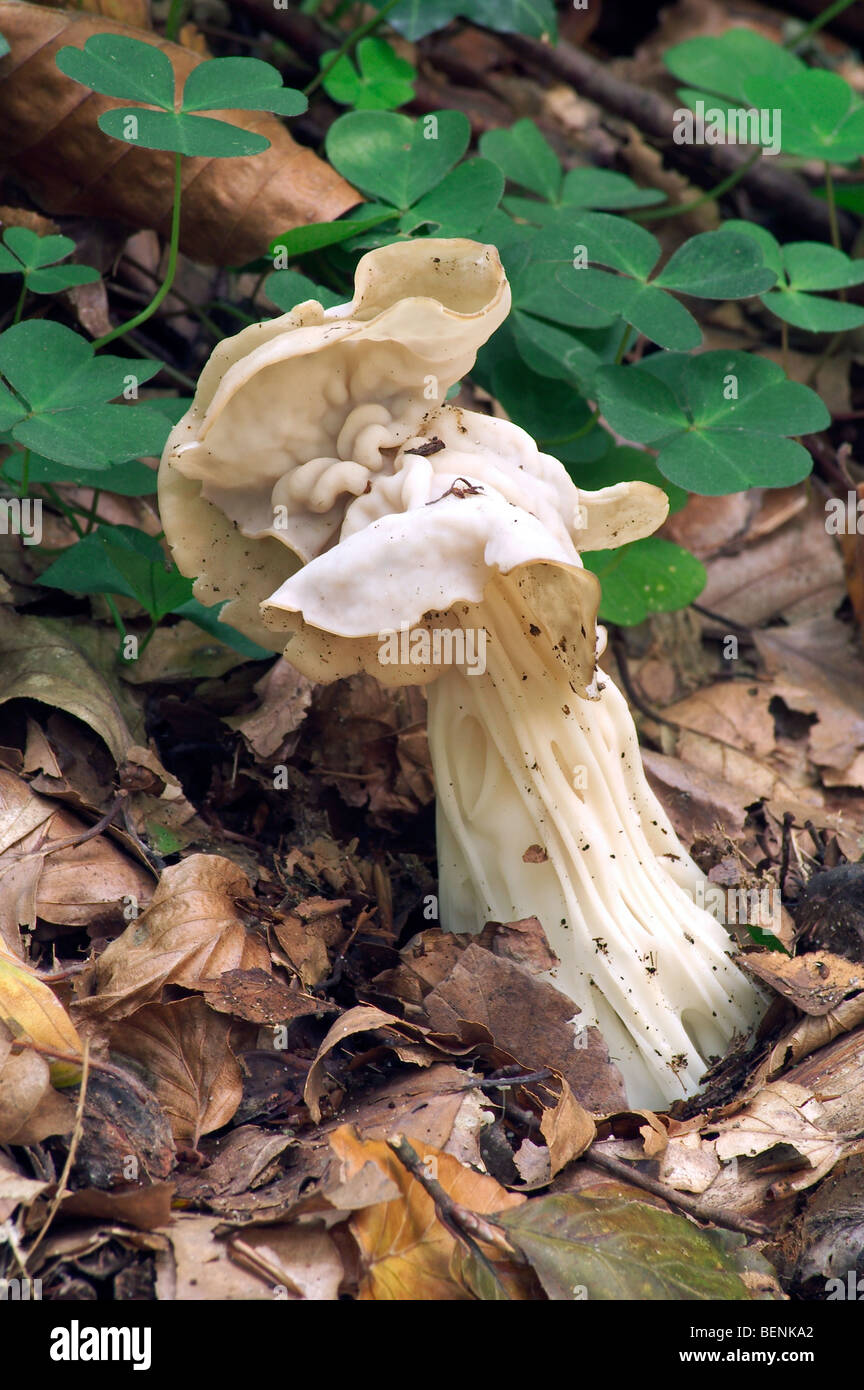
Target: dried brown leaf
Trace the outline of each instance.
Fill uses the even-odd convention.
[[[163,987],[172,983],[195,989],[202,980],[215,978],[226,971],[258,968],[270,973],[269,954],[263,939],[245,928],[234,903],[251,892],[248,878],[233,862],[220,856],[195,854],[164,871],[149,908],[107,947],[82,985],[90,990],[90,997],[82,998],[76,1006],[85,1016],[120,1019],[160,997]]]
[[[196,1147],[200,1137],[227,1124],[234,1115],[242,1097],[242,1079],[239,1065],[229,1045],[230,1021],[212,1012],[200,998],[186,998],[167,1005],[152,1005],[141,1009],[111,1030],[111,1042],[113,1051],[138,1063],[144,1071],[160,1105],[169,1120],[176,1142]]]

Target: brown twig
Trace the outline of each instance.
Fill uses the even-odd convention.
[[[32,858],[45,857],[60,850],[79,846],[101,834],[112,822],[126,794],[122,792],[117,795],[108,811],[93,825],[79,834],[48,842],[47,847],[44,842],[36,850],[23,854],[17,855],[13,853],[10,857],[22,862]]]
[[[740,1216],[724,1208],[714,1208],[696,1198],[678,1192],[664,1184],[641,1173],[630,1165],[600,1152],[592,1144],[583,1157],[584,1161],[632,1185],[663,1199],[669,1204],[700,1220],[748,1235],[765,1238],[772,1234],[770,1228]]]
[[[480,1239],[505,1255],[508,1261],[522,1264],[527,1263],[521,1253],[513,1249],[500,1228],[475,1212],[454,1201],[436,1179],[428,1175],[423,1162],[411,1145],[402,1135],[390,1137],[387,1142],[397,1159],[424,1189],[434,1202],[437,1216],[446,1229],[474,1255],[502,1290],[505,1297],[510,1298],[493,1265],[476,1243]]]

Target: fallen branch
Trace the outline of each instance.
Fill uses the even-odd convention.
[[[583,1161],[608,1173],[631,1185],[642,1189],[664,1200],[670,1205],[699,1220],[748,1235],[764,1238],[772,1235],[770,1228],[740,1216],[724,1208],[714,1208],[696,1198],[678,1192],[666,1185],[641,1173],[630,1165],[600,1152],[592,1144],[583,1157]]]

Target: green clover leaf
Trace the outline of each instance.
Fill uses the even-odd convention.
[[[680,546],[656,536],[650,536],[610,551],[582,552],[583,565],[600,579],[602,588],[599,616],[603,621],[628,626],[643,622],[650,613],[665,612],[684,607],[695,600],[704,588],[707,578],[706,570],[698,559]]]
[[[346,54],[336,62],[323,79],[323,87],[331,99],[342,105],[350,106],[358,110],[387,110],[401,106],[412,100],[414,94],[413,85],[417,72],[410,62],[398,56],[386,40],[375,38],[365,38],[358,43],[356,50],[356,66]],[[330,53],[322,55],[321,62],[323,69],[333,60]]]
[[[171,425],[165,415],[141,405],[107,404],[129,388],[149,379],[159,370],[160,363],[95,354],[92,347],[82,337],[58,323],[33,319],[5,330],[0,339],[0,430],[9,431],[17,443],[54,462],[98,469],[116,461],[161,453]]]
[[[735,27],[716,37],[690,39],[672,47],[663,56],[663,61],[672,74],[700,91],[694,94],[711,105],[710,94],[719,95],[741,105],[748,106],[747,85],[751,79],[763,77],[775,85],[806,70],[805,65],[791,52],[752,30],[741,27]]]
[[[673,353],[659,353],[634,366],[606,366],[597,371],[597,398],[603,415],[614,430],[637,442],[656,445],[659,471],[678,486],[703,495],[719,495],[758,486],[769,487],[788,486],[805,478],[812,466],[808,450],[787,436],[810,433],[827,427],[831,418],[816,392],[788,380],[780,367],[768,360],[742,352],[713,351],[694,357]]]
[[[0,252],[0,274],[18,273],[24,277],[28,289],[37,294],[54,294],[72,287],[100,280],[99,272],[95,268],[77,265],[61,266],[54,264],[70,255],[75,249],[75,241],[65,236],[42,236],[24,227],[9,227],[4,230]]]
[[[369,195],[385,200],[368,225],[395,219],[403,236],[425,225],[434,228],[438,236],[472,235],[495,212],[503,190],[503,176],[492,163],[479,157],[460,164],[470,139],[470,122],[461,112],[439,111],[415,120],[394,112],[356,111],[339,117],[329,129],[326,145],[328,159],[343,176]],[[392,233],[374,236],[371,241],[361,236],[353,244],[355,249],[393,239]],[[362,232],[362,222],[358,216],[353,232]],[[331,226],[350,227],[351,219]]]
[[[300,273],[289,270],[280,270],[272,273],[265,279],[263,288],[265,293],[275,305],[285,313],[289,312],[300,303],[314,299],[327,309],[343,301],[342,297],[325,287],[317,284]]]
[[[792,75],[777,85],[763,76],[751,78],[747,85],[748,104],[756,107],[777,108],[782,112],[782,149],[784,153],[806,159],[814,158],[839,163],[852,163],[864,155],[864,104],[840,74],[821,70],[806,70]]]
[[[156,46],[127,36],[97,34],[89,38],[82,49],[64,46],[54,58],[62,73],[106,96],[143,103],[144,107],[120,108],[99,115],[98,123],[103,132],[127,143],[191,156],[230,157],[259,154],[271,143],[265,137],[223,121],[201,116],[200,111],[232,109],[275,112],[286,117],[304,112],[308,102],[300,92],[284,88],[278,70],[258,59],[231,57],[207,60],[193,68],[185,81],[178,108],[175,101],[175,73],[167,54]]]
[[[43,572],[39,581],[42,585],[64,589],[74,593],[122,595],[137,601],[155,623],[191,596],[191,581],[169,565],[159,541],[134,527],[102,525],[67,549]]]
[[[436,188],[466,152],[470,138],[470,122],[461,112],[440,111],[418,120],[391,112],[366,111],[349,113],[338,118],[330,127],[326,141],[327,158],[339,172],[363,192],[381,200],[399,212],[406,212],[425,194]]]
[[[191,620],[209,634],[237,651],[247,659],[259,660],[273,655],[218,619],[224,604],[206,608],[192,596],[192,582],[168,562],[159,541],[134,527],[103,524],[64,551],[41,575],[38,582],[42,585],[80,594],[102,594],[127,597],[138,603],[155,624],[170,613]]]
[[[543,227],[554,223],[562,210],[583,209],[619,209],[646,206],[665,201],[660,191],[641,189],[626,176],[610,171],[590,168],[574,169],[565,174],[556,153],[532,120],[522,119],[506,130],[495,130],[484,133],[479,140],[480,153],[496,165],[508,181],[537,195],[531,199],[508,195],[503,205],[512,215]]]
[[[480,25],[500,32],[517,32],[538,38],[555,38],[557,33],[555,5],[552,0],[403,0],[388,15],[388,23],[405,38],[415,41],[445,27],[458,16]],[[373,0],[379,9],[386,0]]]
[[[723,229],[750,236],[762,249],[766,264],[776,271],[779,278],[774,290],[760,297],[760,302],[776,316],[798,328],[813,332],[836,332],[861,326],[864,322],[864,306],[827,299],[817,292],[839,290],[864,283],[864,259],[853,260],[840,251],[819,242],[797,242],[781,246],[766,229],[747,222],[734,220],[726,223]]]

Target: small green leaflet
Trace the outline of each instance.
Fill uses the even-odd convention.
[[[664,490],[669,500],[670,515],[686,506],[688,493],[663,477],[658,468],[654,456],[647,451],[626,446],[614,446],[597,461],[581,461],[568,467],[568,472],[578,487],[593,491],[627,481],[642,481]]]
[[[779,109],[782,114],[782,153],[806,159],[818,159],[840,163],[853,163],[864,154],[864,104],[844,79],[837,73],[814,69],[796,73],[777,85],[763,76],[754,77],[747,82],[748,105],[768,109]]]
[[[249,659],[269,658],[273,655],[218,619],[223,604],[207,609],[191,596],[192,582],[167,562],[160,541],[133,527],[102,525],[64,551],[43,573],[38,582],[43,585],[81,594],[123,595],[139,603],[154,623],[171,613],[191,620],[208,633]]]
[[[683,350],[701,345],[702,337],[699,325],[687,309],[666,290],[706,298],[747,298],[774,285],[777,276],[766,266],[751,239],[730,233],[710,232],[692,237],[676,251],[662,271],[649,282],[649,276],[661,253],[660,244],[647,230],[630,221],[602,213],[585,213],[572,224],[569,235],[575,255],[555,273],[560,288],[607,313],[617,314],[662,347]],[[614,269],[618,274],[582,267],[578,256]]]
[[[102,468],[113,462],[161,453],[170,427],[167,416],[144,405],[107,404],[128,389],[135,389],[159,371],[161,363],[94,354],[93,347],[75,332],[57,323],[35,319],[15,325],[0,335],[0,391],[0,431],[9,432],[17,443],[54,462],[80,467]]]
[[[90,467],[67,465],[50,461],[31,453],[27,471],[29,484],[60,483],[78,487],[93,487],[127,497],[143,497],[155,494],[157,489],[157,471],[136,459],[108,465],[98,471]],[[3,476],[18,485],[23,477],[23,454],[16,451],[5,459],[0,470]]]
[[[471,376],[497,399],[512,422],[524,429],[536,440],[540,450],[565,462],[572,457],[592,461],[607,455],[612,438],[602,427],[592,422],[592,414],[584,398],[567,383],[540,375],[517,356],[508,329],[502,329],[482,350]]]
[[[788,243],[782,247],[766,229],[748,222],[733,220],[724,224],[723,231],[730,230],[752,237],[762,250],[766,262],[779,276],[775,290],[760,297],[762,304],[778,317],[798,328],[813,332],[836,332],[861,326],[864,322],[864,306],[824,298],[818,291],[835,291],[864,283],[864,259],[853,260],[833,247],[817,242]]]
[[[780,114],[781,147],[784,154],[851,164],[864,153],[864,105],[848,83],[838,73],[809,68],[792,53],[748,29],[734,28],[716,38],[692,39],[671,48],[663,58],[672,73],[690,85],[678,93],[692,107],[702,100],[707,108],[723,110],[728,105]],[[719,108],[711,94],[722,99]]]
[[[707,577],[705,569],[699,560],[680,546],[656,536],[650,536],[610,551],[584,552],[581,557],[586,568],[596,574],[603,586],[599,614],[601,620],[624,626],[640,624],[650,613],[672,611],[686,606],[698,597],[705,585]]]
[[[364,232],[398,216],[397,211],[390,207],[382,208],[372,216],[368,216],[370,204],[357,209],[358,217],[347,216],[342,220],[318,224],[314,223],[288,231],[275,239],[268,249],[271,258],[280,257],[284,260],[293,260],[315,251],[353,239],[360,233]]]
[[[538,38],[555,38],[557,34],[556,13],[553,0],[402,0],[387,16],[388,23],[405,38],[415,41],[445,27],[455,18],[460,17],[499,32],[517,32]],[[375,0],[376,5],[379,9],[385,0]]]
[[[413,83],[416,77],[416,71],[411,63],[397,55],[389,43],[380,38],[365,38],[356,45],[356,64],[346,55],[340,58],[326,74],[321,85],[334,102],[361,110],[387,110],[401,106],[412,100],[414,94]],[[324,69],[332,61],[333,53],[324,53],[321,58],[321,65]]]
[[[74,593],[122,595],[137,601],[155,623],[191,597],[191,582],[175,568],[169,568],[160,543],[135,527],[101,525],[67,549],[43,573],[38,582],[46,586],[64,589]]]
[[[415,120],[393,112],[357,111],[338,118],[328,130],[326,145],[327,158],[340,173],[362,191],[383,201],[382,213],[398,219],[400,232],[407,233],[424,224],[434,225],[441,236],[471,235],[495,211],[503,190],[503,176],[488,160],[474,159],[455,167],[465,154],[470,140],[470,123],[461,112],[439,111]]]
[[[54,263],[63,260],[76,250],[73,239],[61,235],[41,236],[25,227],[8,227],[4,230],[0,252],[0,274],[18,273],[24,276],[29,290],[38,294],[58,293],[74,286],[99,281],[100,275],[95,268],[79,265],[60,266]]]
[[[264,282],[264,291],[274,304],[285,313],[290,312],[296,305],[309,300],[316,300],[326,309],[344,301],[339,295],[325,287],[317,284],[298,272],[287,270],[279,270],[269,275]]]
[[[703,99],[708,103],[707,93],[713,93],[745,106],[750,105],[747,95],[747,84],[751,78],[763,77],[776,84],[807,70],[805,65],[788,50],[774,43],[755,31],[737,26],[716,37],[690,39],[668,49],[663,56],[663,61],[672,74],[692,87],[699,88]]]
[[[482,134],[479,144],[481,154],[497,166],[508,181],[537,195],[534,199],[512,196],[505,198],[504,207],[515,216],[542,226],[550,225],[562,209],[593,208],[608,209],[647,206],[664,201],[664,195],[656,190],[642,190],[626,176],[614,172],[588,167],[564,173],[557,155],[532,120],[522,119],[508,129],[493,130]]]
[[[114,109],[97,118],[102,131],[127,143],[194,156],[227,157],[258,154],[270,146],[265,137],[195,113],[230,110],[271,111],[284,116],[300,115],[309,104],[300,92],[283,87],[280,73],[269,64],[254,58],[231,57],[206,60],[191,70],[183,87],[179,109],[175,108],[175,72],[167,54],[155,45],[123,35],[98,34],[90,37],[82,49],[64,46],[54,58],[61,72],[102,94],[159,108],[154,111],[139,107]]]
[[[715,351],[692,357],[684,354],[657,353],[638,365],[602,367],[597,374],[597,398],[603,415],[613,429],[631,440],[656,446],[659,471],[678,486],[703,495],[720,495],[757,486],[774,487],[791,485],[807,476],[813,466],[808,451],[788,436],[813,433],[830,425],[830,416],[819,396],[808,388],[788,380],[779,365],[748,353]]]
[[[1,58],[10,52],[10,46],[4,35],[0,34],[0,58]]]

